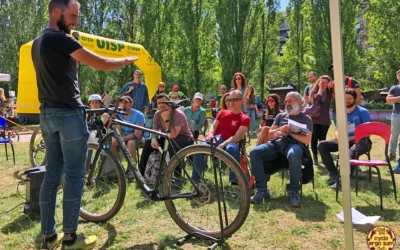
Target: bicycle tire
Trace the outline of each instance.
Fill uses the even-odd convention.
[[[95,166],[94,175],[92,176],[97,176],[98,178],[90,183],[90,185],[87,185],[87,181],[88,167],[92,159],[91,155],[94,154],[94,150],[98,150],[98,144],[92,143],[88,143],[88,157],[86,163],[86,172],[84,185],[83,189],[82,200],[80,211],[80,217],[91,222],[104,222],[113,218],[119,211],[123,205],[126,194],[126,178],[121,164],[108,148],[103,148],[100,156],[98,162],[105,163],[107,159],[112,168],[106,172],[116,171],[116,179],[108,177],[102,177],[98,172],[100,167],[96,163],[91,166]],[[109,209],[108,206],[103,213],[98,210],[101,205],[111,205]],[[115,199],[110,199],[107,195],[115,192],[116,191],[118,192]],[[97,200],[99,204],[93,203]],[[89,154],[91,150],[93,154]],[[95,191],[93,193],[88,191]],[[117,190],[113,189],[114,186]]]
[[[11,131],[9,131],[7,135],[8,139],[12,140],[13,143],[18,142],[19,142],[20,138],[20,137],[17,131],[13,130]]]
[[[46,164],[46,148],[43,137],[41,135],[41,130],[40,126],[39,126],[34,129],[34,130],[31,137],[29,145],[29,159],[32,166],[32,167],[36,167],[41,166]]]
[[[171,217],[178,226],[187,233],[199,232],[217,238],[221,236],[221,232],[218,208],[218,203],[215,198],[217,191],[212,189],[215,179],[213,167],[205,171],[205,172],[198,185],[199,189],[203,184],[203,194],[209,194],[198,198],[189,198],[166,200],[165,203],[168,211]],[[223,215],[224,221],[224,236],[229,237],[239,229],[245,221],[249,212],[250,204],[250,192],[246,178],[239,165],[233,157],[221,149],[217,148],[214,155],[220,162],[220,171],[216,172],[223,172],[227,168],[231,169],[236,176],[237,180],[237,186],[231,186],[223,187],[227,209],[232,209],[236,208],[237,212],[233,211],[232,213],[229,211]],[[193,154],[203,154],[211,156],[211,151],[211,147],[207,145],[192,145],[181,150],[171,159],[165,172],[163,183],[163,191],[166,198],[172,194],[173,188],[178,179],[173,176],[179,163],[178,159],[185,163],[184,167],[189,175],[191,174],[188,168],[188,161],[193,158]],[[190,181],[186,180],[178,189],[180,193],[187,193],[189,189],[193,193],[194,187]],[[196,218],[196,213],[202,217],[202,214],[207,215],[207,223],[211,223],[206,228],[202,218]],[[191,202],[191,208],[179,210],[184,206],[185,202]],[[209,209],[214,210],[214,216],[207,212]],[[229,217],[229,221],[225,225],[225,216]],[[221,161],[226,164],[225,169],[222,166]],[[234,204],[236,198],[240,204]],[[233,199],[229,198],[232,193],[234,195]],[[223,177],[223,183],[228,179]],[[211,157],[206,157],[205,159],[211,160]],[[222,195],[220,185],[219,188]],[[203,225],[197,225],[198,223]],[[221,207],[223,208],[222,202]]]

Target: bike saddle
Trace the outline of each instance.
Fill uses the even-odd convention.
[[[178,108],[178,107],[182,106],[183,103],[187,103],[191,100],[185,99],[184,100],[174,101],[166,101],[162,102],[162,103],[167,105],[174,109]]]

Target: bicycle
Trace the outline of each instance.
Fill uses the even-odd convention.
[[[119,146],[123,150],[123,155],[132,168],[138,186],[152,201],[164,201],[170,216],[179,227],[189,235],[181,243],[193,236],[214,240],[219,244],[226,237],[230,236],[238,230],[245,221],[249,211],[250,192],[246,178],[239,165],[230,154],[216,147],[212,141],[210,145],[193,145],[182,149],[175,153],[170,161],[166,163],[166,157],[169,147],[173,142],[170,136],[176,108],[185,100],[175,102],[170,101],[163,102],[171,107],[170,123],[166,133],[131,124],[118,119],[112,119],[109,131],[100,141],[97,148],[93,148],[95,158],[91,158],[86,172],[80,217],[93,222],[104,222],[115,216],[119,211],[123,204],[126,192],[126,186],[125,175],[121,164],[111,152],[110,148],[112,137],[117,141]],[[119,133],[115,128],[116,125],[126,126],[143,131],[165,138],[162,153],[159,172],[153,188],[148,186],[139,170],[133,163],[133,159]],[[209,166],[201,175],[200,181],[192,181],[191,173],[198,170],[194,167],[193,158],[196,154],[200,154]],[[119,111],[107,109],[89,110],[88,113],[105,113],[114,114]],[[237,185],[231,185],[229,178],[230,170],[236,175]],[[108,161],[108,171],[102,170],[105,161]],[[113,175],[107,175],[112,171]]]
[[[36,167],[45,165],[46,163],[46,147],[42,134],[40,126],[39,126],[34,129],[34,130],[31,137],[29,145],[29,159],[32,166],[32,167]]]

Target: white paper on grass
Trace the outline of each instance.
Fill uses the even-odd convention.
[[[382,217],[380,216],[367,216],[358,211],[354,208],[351,209],[352,217],[352,223],[355,225],[361,225],[374,224]],[[341,221],[344,221],[344,216],[343,212],[336,215]]]

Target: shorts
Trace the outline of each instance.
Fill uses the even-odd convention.
[[[136,138],[125,141],[126,146],[128,142],[132,140],[133,141],[135,142],[136,148],[143,148],[144,144],[144,139],[143,137],[140,139]]]

